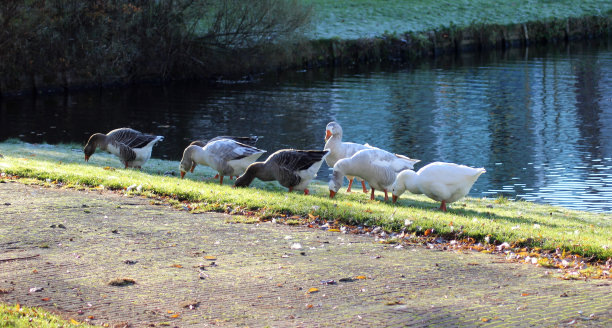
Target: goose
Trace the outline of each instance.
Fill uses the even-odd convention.
[[[288,188],[290,193],[294,190],[303,190],[305,195],[309,194],[307,187],[311,180],[315,178],[320,167],[323,161],[330,152],[327,150],[304,150],[284,149],[276,152],[269,156],[267,160],[263,162],[257,162],[250,165],[242,176],[235,180],[235,187],[244,187],[250,185],[253,180],[257,178],[263,181],[271,181],[276,180],[283,186]]]
[[[344,176],[357,176],[368,182],[372,189],[370,199],[374,201],[374,192],[376,188],[385,192],[385,201],[389,200],[387,192],[394,182],[398,173],[407,169],[412,169],[419,160],[413,159],[402,155],[394,154],[381,149],[364,149],[356,153],[351,157],[339,160],[335,165],[333,169],[332,179],[329,182],[330,198],[333,198],[341,186]]]
[[[125,168],[132,167],[139,168],[150,159],[153,146],[159,141],[163,140],[164,136],[156,136],[142,133],[136,130],[129,128],[119,128],[111,131],[106,134],[96,133],[91,136],[84,148],[85,159],[86,163],[97,148],[99,148],[115,155],[124,163]]]
[[[235,136],[218,136],[206,141],[197,140],[190,143],[190,145],[194,145],[202,147],[211,142],[220,140],[224,139],[228,139],[236,141],[240,143],[245,144],[251,146],[255,146],[259,138],[258,136],[241,137]],[[194,162],[190,172],[194,173],[193,172],[197,164]],[[218,173],[213,179],[219,178]],[[229,177],[232,179],[232,176]]]
[[[351,157],[357,152],[364,149],[373,149],[376,147],[349,142],[342,142],[343,130],[341,126],[336,122],[329,122],[326,127],[326,134],[325,138],[326,142],[324,149],[330,150],[330,153],[325,160],[328,166],[331,168],[341,159]],[[350,192],[355,177],[351,176],[347,176],[349,184],[346,192]],[[364,193],[367,193],[365,183],[362,179],[358,178],[361,182]]]
[[[249,165],[259,158],[266,151],[229,139],[220,139],[220,140],[209,142],[203,147],[195,145],[190,145],[185,148],[179,167],[181,174],[181,178],[184,178],[186,172],[191,170],[197,164],[205,165],[210,167],[217,171],[220,178],[220,184],[223,184],[223,177],[227,175],[232,176],[237,176],[243,173]]]
[[[421,168],[416,172],[410,170],[406,170],[399,173],[395,182],[392,187],[392,192],[393,202],[396,202],[399,196],[407,190],[414,194],[424,194],[435,201],[441,201],[440,210],[447,211],[446,204],[454,202],[462,198],[467,195],[473,185],[480,175],[487,171],[483,168],[474,168],[459,164],[440,162],[433,162]]]

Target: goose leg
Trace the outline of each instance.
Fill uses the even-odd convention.
[[[351,189],[353,182],[354,179],[350,179],[349,182],[348,189],[347,187],[347,192],[351,192]]]
[[[363,190],[363,193],[367,193],[367,189],[365,183],[365,182],[363,179],[361,182]]]
[[[192,174],[194,170],[196,166],[196,165],[194,162],[193,165],[190,170],[190,171]]]
[[[288,193],[289,192],[290,194],[293,190],[293,187],[289,187]]]
[[[374,194],[375,190],[373,187],[371,190],[371,198],[369,199],[373,200],[375,199],[375,195]]]
[[[224,184],[223,183],[223,177],[221,174],[220,179],[220,185]]]
[[[443,200],[441,203],[441,205],[439,209],[445,212],[447,211],[446,202]]]
[[[304,189],[304,193],[305,195],[309,195],[309,189],[305,188],[307,189]]]
[[[383,199],[386,201],[388,201],[388,193],[386,189],[384,189],[385,198]]]

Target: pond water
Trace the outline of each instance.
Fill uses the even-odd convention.
[[[17,138],[30,142],[64,143],[73,142],[84,144],[91,133],[106,131],[126,125],[145,132],[166,136],[154,150],[153,157],[179,160],[186,145],[192,140],[209,138],[219,135],[256,135],[261,137],[258,146],[269,153],[282,148],[320,149],[324,146],[325,125],[335,120],[343,126],[345,140],[373,145],[422,160],[416,168],[433,161],[449,161],[487,169],[474,186],[469,196],[505,197],[560,205],[568,208],[602,212],[612,210],[612,41],[537,49],[533,48],[431,59],[399,67],[365,67],[349,70],[328,69],[293,72],[263,78],[256,83],[236,83],[215,86],[201,83],[185,83],[168,86],[149,86],[0,101],[0,139]],[[317,179],[326,180],[330,171],[324,164]]]

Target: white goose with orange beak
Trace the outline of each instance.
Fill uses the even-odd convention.
[[[387,192],[391,187],[395,180],[398,173],[407,169],[412,169],[419,160],[409,158],[405,156],[391,153],[380,149],[365,149],[358,152],[351,157],[339,160],[334,167],[333,171],[332,178],[329,182],[330,198],[333,198],[341,186],[344,176],[356,176],[366,180],[372,189],[370,199],[374,201],[374,193],[375,189],[382,190],[385,194],[385,201],[389,200]]]
[[[329,155],[326,157],[325,161],[330,168],[333,168],[338,161],[342,159],[351,157],[360,150],[369,149],[378,149],[375,147],[349,142],[342,142],[343,130],[339,123],[331,122],[326,125],[326,134],[325,138],[326,142],[324,149],[330,151]],[[347,190],[347,193],[351,191],[352,184],[354,179],[361,181],[363,192],[367,194],[367,191],[364,180],[358,177],[351,176],[347,176],[349,183]]]

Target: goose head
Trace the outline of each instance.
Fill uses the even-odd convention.
[[[98,133],[94,133],[89,139],[86,145],[83,150],[84,152],[85,161],[87,162],[98,146],[102,143],[106,136],[104,134]]]
[[[333,135],[337,136],[341,139],[343,132],[342,128],[338,123],[334,122],[330,122],[326,127],[326,132],[325,141],[328,141]]]
[[[399,173],[396,178],[391,188],[392,198],[393,203],[397,202],[398,198],[408,189],[409,191],[415,187],[414,179],[418,176],[414,171],[408,169]]]
[[[179,167],[181,179],[183,179],[187,171],[189,171],[193,172],[193,168],[195,167],[195,163],[193,159],[193,155],[194,147],[199,147],[197,146],[189,145],[184,151],[183,156],[180,162]]]
[[[333,198],[342,185],[343,177],[342,173],[336,170],[334,170],[332,176],[332,177],[329,182],[330,198]]]

